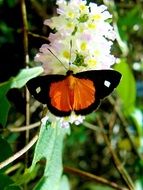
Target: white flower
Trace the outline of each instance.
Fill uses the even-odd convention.
[[[72,124],[78,125],[82,123],[85,117],[83,116],[78,115],[80,116],[78,116],[73,113],[69,116],[67,117],[56,117],[51,113],[49,112],[41,121],[44,126],[47,122],[48,121],[52,123],[56,123],[58,122],[62,128],[69,128],[71,123]]]
[[[94,3],[90,3],[89,5],[90,9],[90,15],[91,19],[92,19],[97,22],[104,21],[110,18],[112,18],[112,15],[107,11],[107,7],[104,5],[96,6],[98,5]]]
[[[115,59],[113,55],[112,56],[110,51],[112,44],[112,42],[115,38],[115,33],[112,26],[105,20],[112,18],[112,16],[107,10],[107,6],[103,5],[98,6],[97,4],[93,3],[86,5],[86,1],[80,0],[72,0],[68,2],[64,0],[58,0],[57,3],[58,7],[57,12],[59,15],[45,21],[44,24],[49,25],[51,28],[56,29],[56,33],[50,33],[49,38],[50,44],[46,46],[42,46],[38,55],[35,60],[43,63],[43,67],[46,74],[51,73],[61,73],[65,74],[66,70],[71,69],[75,72],[79,72],[84,70],[95,69],[103,69],[105,68],[109,70]],[[49,49],[56,55],[57,59],[50,53]],[[72,41],[72,47],[70,46]],[[69,62],[71,63],[69,67]]]

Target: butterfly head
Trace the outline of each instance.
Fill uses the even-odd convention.
[[[66,72],[67,76],[74,74],[73,73],[73,71],[71,70],[69,70]]]

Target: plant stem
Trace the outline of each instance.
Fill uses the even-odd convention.
[[[22,132],[27,130],[31,130],[32,129],[40,126],[41,122],[40,121],[29,125],[28,125],[20,127],[12,127],[8,128],[9,131],[14,132]]]
[[[131,145],[132,145],[133,152],[135,153],[139,160],[143,160],[142,156],[140,154],[137,149],[131,136],[130,133],[129,134],[127,127],[128,129],[128,124],[123,114],[119,108],[119,106],[116,106],[115,101],[112,97],[109,97],[108,99],[113,106],[115,106],[115,110],[122,123],[124,131],[126,134],[129,140]]]
[[[116,153],[113,149],[108,138],[107,133],[106,135],[103,131],[102,134],[106,144],[107,144],[107,146],[110,152],[116,167],[122,178],[125,183],[129,189],[130,190],[135,190],[134,185],[132,181],[132,180],[127,172],[123,166]],[[97,118],[97,122],[100,128],[103,129],[104,127],[102,122],[100,118],[98,116]]]
[[[127,188],[119,186],[119,185],[114,182],[112,182],[102,177],[97,176],[93,174],[74,168],[70,167],[64,167],[64,171],[70,173],[71,173],[75,175],[79,175],[77,176],[83,177],[87,180],[88,179],[102,184],[107,185],[117,190],[128,190]]]
[[[24,63],[26,68],[28,68],[29,61],[28,46],[28,27],[27,16],[26,7],[25,0],[20,0],[21,6],[22,19],[23,27],[23,40],[24,56]],[[30,96],[28,89],[26,88],[25,96],[26,98],[26,125],[27,127],[30,123],[30,108],[29,104]],[[28,144],[29,140],[29,130],[26,130],[26,144]],[[28,159],[28,151],[26,154],[25,163],[27,167]]]
[[[37,38],[47,41],[49,44],[49,40],[48,37],[42,35],[36,34],[32,32],[29,31],[28,34],[33,37],[36,38]]]
[[[38,138],[38,135],[35,135],[31,141],[23,148],[12,156],[7,159],[4,161],[0,163],[0,169],[4,168],[5,167],[9,164],[16,160],[17,159],[29,150],[36,142]]]

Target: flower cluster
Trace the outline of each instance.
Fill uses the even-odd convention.
[[[112,42],[115,38],[115,34],[112,27],[108,21],[112,18],[111,14],[107,11],[107,7],[104,5],[97,6],[94,2],[87,5],[85,0],[72,0],[68,2],[64,0],[58,0],[57,3],[58,7],[57,12],[59,15],[46,20],[45,20],[44,24],[49,26],[57,32],[51,33],[48,38],[50,42],[49,44],[45,44],[40,48],[40,52],[36,55],[35,60],[39,62],[42,62],[45,74],[49,74],[65,73],[69,68],[76,73],[81,71],[95,69],[109,69],[113,63],[114,64],[115,60],[114,56],[110,54],[111,47],[113,42]],[[51,53],[49,49],[60,59],[59,60],[55,58]],[[68,65],[70,61],[70,66]]]
[[[110,24],[109,21],[112,17],[110,13],[107,11],[107,7],[104,5],[97,6],[99,5],[92,3],[87,4],[86,0],[71,0],[68,2],[64,0],[57,0],[58,9],[57,10],[58,16],[53,17],[50,19],[45,20],[44,24],[49,26],[54,32],[49,34],[49,44],[45,44],[40,48],[40,52],[36,55],[35,60],[42,63],[43,68],[45,74],[65,74],[70,68],[74,73],[82,71],[90,70],[103,69],[109,69],[113,65],[115,61],[115,57],[110,53],[112,44],[115,38],[115,34],[113,28]],[[82,122],[81,116],[73,116],[73,114],[70,118],[72,123],[78,124]],[[66,118],[58,118],[63,126],[68,126],[69,120],[67,122]]]

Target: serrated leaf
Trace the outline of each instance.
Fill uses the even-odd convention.
[[[125,59],[121,59],[119,64],[117,64],[115,65],[115,69],[119,71],[122,75],[122,78],[119,85],[118,84],[117,91],[118,93],[123,105],[123,110],[126,115],[130,115],[134,110],[135,109],[136,93],[136,85],[134,77],[132,72],[130,68]]]
[[[44,123],[41,127],[38,141],[35,150],[34,157],[31,168],[32,171],[36,164],[36,163],[43,158],[47,159],[46,160],[46,164],[43,176],[34,189],[35,190],[46,190],[44,189],[53,190],[58,190],[60,183],[63,169],[62,162],[62,154],[63,140],[65,135],[68,131],[68,129],[62,128],[61,129],[60,123],[56,122],[52,123],[53,124],[47,123],[45,126]]]

